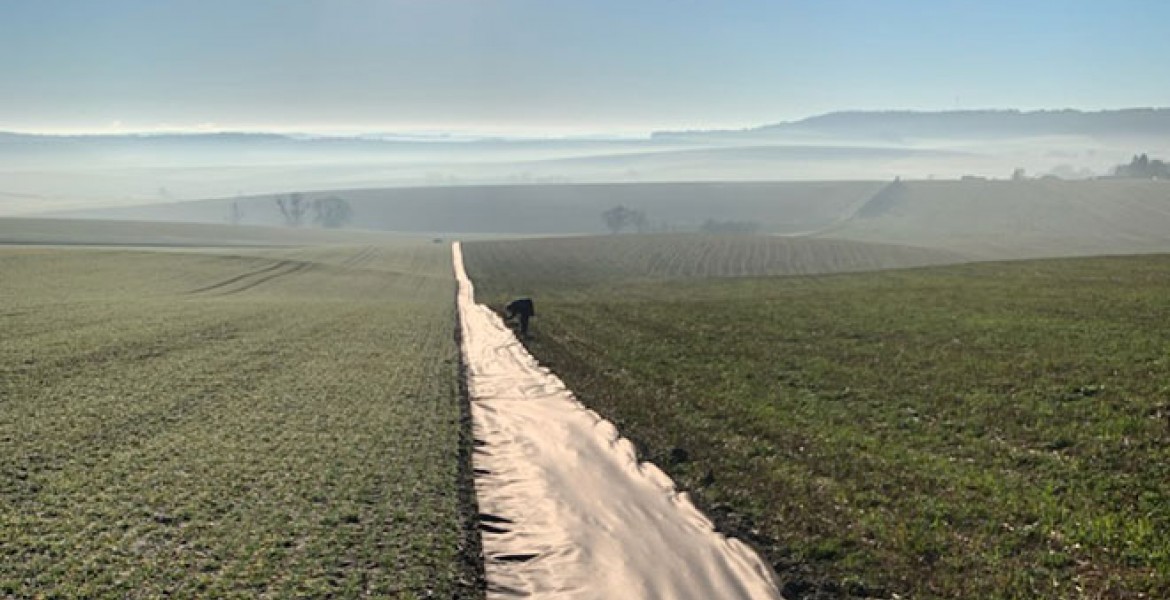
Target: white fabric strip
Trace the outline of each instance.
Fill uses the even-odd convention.
[[[608,422],[580,404],[556,376],[537,364],[502,321],[486,307],[475,304],[473,287],[464,270],[460,244],[453,245],[454,268],[459,285],[458,304],[476,447],[474,456],[475,484],[481,515],[488,598],[627,599],[780,599],[772,571],[749,546],[715,532],[711,523],[659,468],[637,460],[633,446]]]

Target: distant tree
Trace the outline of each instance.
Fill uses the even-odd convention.
[[[338,228],[347,225],[352,217],[352,209],[347,201],[338,197],[332,196],[327,198],[317,199],[312,202],[312,207],[314,214],[313,221],[324,228]]]
[[[286,225],[292,227],[298,227],[302,225],[304,218],[310,207],[310,204],[301,193],[293,193],[286,196],[278,197],[276,202],[284,219]]]
[[[1170,179],[1170,164],[1158,159],[1151,159],[1144,153],[1139,155],[1135,155],[1129,164],[1117,166],[1114,171],[1115,175],[1119,177]]]
[[[632,211],[621,205],[619,205],[602,212],[602,220],[613,235],[619,233],[629,225],[632,218]]]
[[[641,210],[626,208],[620,204],[602,213],[602,220],[613,235],[619,233],[628,228],[632,228],[635,232],[644,233],[651,230],[651,223],[645,212]]]

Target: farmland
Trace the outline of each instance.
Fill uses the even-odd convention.
[[[860,596],[934,598],[1149,598],[1170,596],[1170,470],[1170,389],[1165,381],[1170,345],[1170,258],[1158,255],[958,265],[854,274],[732,279],[661,277],[627,268],[556,277],[577,267],[539,242],[465,244],[466,265],[483,301],[497,303],[515,293],[533,294],[539,308],[529,349],[559,375],[584,403],[602,414],[695,497],[721,528],[748,539],[778,571],[789,598]],[[582,264],[594,255],[578,246],[573,253]],[[518,269],[514,256],[532,257]],[[606,256],[602,239],[595,256]]]
[[[607,232],[601,214],[617,204],[644,212],[646,229],[662,232],[697,232],[707,220],[749,224],[765,234],[812,234],[819,237],[944,250],[979,259],[1035,258],[1170,251],[1165,233],[1170,227],[1170,183],[1159,180],[1106,179],[1077,181],[1042,179],[1014,180],[916,181],[724,182],[472,186],[340,190],[307,193],[305,198],[344,197],[354,208],[354,225],[363,229],[471,234],[567,235]],[[283,222],[272,195],[73,211],[75,217],[156,221],[186,221],[218,224],[224,238],[261,237],[260,228],[227,228],[222,225],[237,203],[246,225],[274,225]],[[337,236],[336,232],[302,231],[303,237]],[[47,233],[50,221],[41,221],[37,230]]]
[[[880,190],[885,182],[830,181],[826,182],[737,182],[640,183],[456,186],[400,188],[348,189],[305,193],[306,198],[341,196],[353,206],[356,225],[366,229],[399,231],[534,234],[567,234],[605,231],[600,213],[618,204],[645,210],[655,228],[694,230],[707,219],[751,220],[770,232],[796,232],[819,228]],[[223,223],[234,203],[239,203],[245,225],[277,225],[283,222],[272,195],[231,198],[79,210],[57,215],[97,219]]]
[[[466,454],[470,445],[459,394],[450,255],[446,245],[385,239],[377,245],[163,251],[13,247],[0,249],[0,527],[0,596],[91,597],[479,597],[477,546]]]
[[[260,247],[335,244],[383,244],[390,238],[384,233],[325,230],[292,230],[267,227],[216,225],[209,224],[87,220],[75,219],[0,218],[0,243],[8,245],[114,246],[164,248],[201,248],[230,246],[245,247]]]
[[[822,232],[828,237],[942,248],[983,259],[999,259],[1078,256],[1131,253],[1170,252],[1166,231],[1170,228],[1170,183],[1158,180],[1105,179],[1081,181],[1043,180],[1017,181],[925,181],[893,183],[874,196],[851,217]]]
[[[598,237],[575,237],[536,239],[524,241],[487,241],[474,243],[475,252],[467,257],[468,261],[496,266],[492,276],[507,277],[511,281],[569,285],[581,285],[609,281],[808,274],[866,270],[962,262],[966,258],[953,252],[894,245],[837,240],[745,235],[656,234]]]

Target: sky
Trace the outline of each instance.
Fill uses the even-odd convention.
[[[451,132],[532,135],[638,134],[661,129],[740,128],[797,119],[836,110],[1017,108],[1036,109],[1170,106],[1170,34],[1170,1],[890,1],[476,0],[5,0],[0,3],[0,130],[50,133],[89,132],[252,130],[345,133],[374,132]]]

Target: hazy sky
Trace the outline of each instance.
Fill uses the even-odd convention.
[[[638,132],[661,128],[739,127],[793,119],[840,109],[1075,108],[1089,109],[1170,105],[1170,1],[787,1],[584,0],[3,0],[0,4],[0,131],[102,131],[175,129],[378,130],[445,130],[533,133]]]

